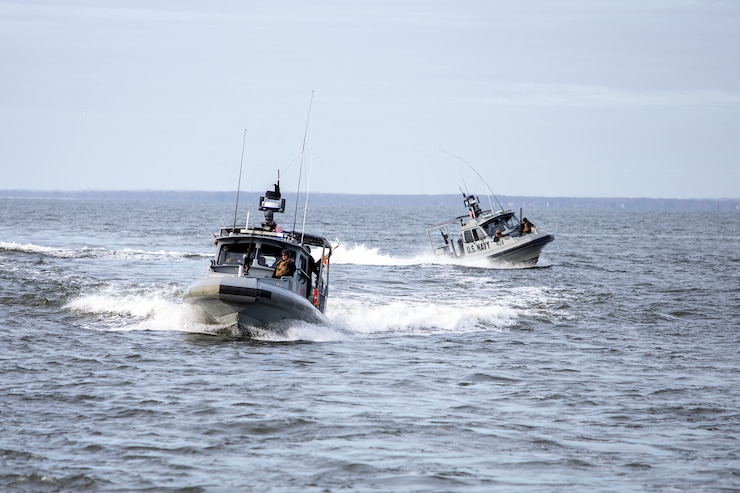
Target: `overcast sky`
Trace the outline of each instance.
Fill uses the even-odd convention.
[[[310,182],[310,192],[417,194],[459,193],[460,186],[482,195],[486,188],[465,161],[500,195],[607,197],[740,198],[740,0],[310,0],[263,1],[241,0],[0,0],[0,167],[0,189],[83,190],[236,190],[246,129],[242,190],[263,191],[282,169],[284,191],[297,190],[306,121],[308,125],[301,190]]]

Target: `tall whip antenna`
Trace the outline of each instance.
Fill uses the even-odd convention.
[[[307,213],[308,203],[310,184],[312,174],[313,160],[313,154],[309,164],[309,168],[308,172],[307,185],[304,210],[302,226],[301,231],[301,243],[303,243]]]
[[[245,128],[243,139],[243,144],[241,153],[240,168],[236,196],[234,217],[233,228],[236,229],[236,225],[238,208],[239,197],[240,191],[240,185],[242,173],[243,164],[247,130]]]
[[[312,90],[308,112],[307,116],[301,153],[300,169],[295,210],[294,215],[293,232],[296,229],[297,213],[299,198],[301,181],[301,177],[303,172],[303,167],[305,152],[305,146],[312,104],[314,94],[314,90]]]
[[[480,178],[485,185],[488,190],[490,194],[488,198],[489,198],[489,204],[492,210],[493,208],[490,202],[490,195],[492,195],[496,201],[500,209],[503,210],[503,207],[499,201],[497,197],[490,187],[486,181],[471,164],[466,161],[458,156],[457,156],[442,149],[438,149],[442,152],[462,162],[472,169],[476,175]]]

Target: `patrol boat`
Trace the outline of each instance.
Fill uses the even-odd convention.
[[[517,217],[513,211],[500,209],[497,213],[490,210],[481,210],[478,199],[475,195],[463,193],[464,203],[469,213],[427,228],[427,233],[436,255],[445,255],[455,258],[470,260],[484,259],[500,263],[532,265],[536,264],[543,248],[554,239],[554,235],[536,227],[525,218]],[[441,238],[436,234],[441,233]]]
[[[325,313],[329,291],[329,263],[332,252],[331,243],[324,237],[284,230],[274,222],[274,213],[284,213],[286,200],[280,194],[279,177],[272,190],[268,190],[259,200],[259,210],[264,212],[264,220],[259,227],[250,227],[247,220],[243,226],[221,227],[215,236],[216,254],[208,269],[207,277],[190,285],[183,294],[184,302],[196,305],[207,315],[209,323],[217,323],[220,329],[238,337],[249,337],[255,334],[255,328],[280,328],[282,323],[297,320],[320,324],[329,323]],[[284,252],[294,261],[295,273],[275,278],[276,267]]]

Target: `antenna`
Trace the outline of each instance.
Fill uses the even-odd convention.
[[[302,226],[301,231],[301,243],[303,243],[304,237],[305,226],[307,214],[308,201],[310,185],[310,182],[312,174],[313,160],[313,154],[309,163],[309,168],[307,181],[307,185],[304,210]]]
[[[300,191],[301,178],[303,171],[303,165],[305,153],[305,145],[307,136],[308,126],[310,120],[310,116],[313,98],[314,94],[314,90],[312,90],[309,106],[305,128],[303,141],[301,153],[301,157],[298,183],[296,203],[294,215],[293,232],[296,228],[298,202]]]
[[[468,195],[468,188],[463,174],[461,170],[459,170],[459,171],[463,185],[465,189],[465,191],[462,190],[462,188],[461,188],[461,192],[462,192],[464,197]]]
[[[240,185],[242,173],[243,164],[245,147],[246,138],[246,134],[247,130],[245,128],[243,139],[243,144],[241,154],[240,166],[238,182],[236,197],[235,206],[234,220],[233,225],[233,229],[236,229],[237,214],[240,190]]]
[[[475,168],[466,161],[458,156],[457,156],[442,149],[438,149],[442,152],[462,162],[472,169],[477,176],[482,180],[489,192],[493,196],[497,203],[500,209],[503,210],[503,207],[494,193],[486,181]],[[489,197],[489,205],[490,203],[490,195]],[[491,204],[491,209],[493,209],[492,206]]]

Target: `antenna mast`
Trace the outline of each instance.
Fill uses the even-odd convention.
[[[233,227],[236,230],[236,226],[238,207],[239,198],[240,190],[240,185],[242,173],[243,164],[245,147],[246,138],[246,134],[247,130],[244,128],[243,144],[241,154],[240,166],[238,182],[237,190],[236,194],[235,209]]]
[[[309,163],[309,168],[307,181],[306,188],[307,186],[306,193],[304,211],[301,232],[301,243],[303,243],[307,213],[309,192],[310,186],[310,182],[312,174],[313,160],[313,155]]]
[[[494,197],[501,211],[503,208],[497,197],[490,187],[486,181],[475,168],[466,161],[458,156],[457,156],[442,149],[438,149],[442,152],[451,156],[456,159],[462,162],[472,169],[477,176],[482,180],[489,192]],[[489,205],[490,203],[490,195],[489,197]],[[491,204],[491,209],[493,209],[492,206]]]
[[[299,173],[299,177],[295,210],[294,215],[293,232],[296,228],[297,215],[297,211],[299,199],[300,190],[301,178],[303,171],[303,165],[305,153],[305,146],[311,110],[314,93],[314,90],[312,90],[308,112],[307,116],[301,153],[300,169]]]

